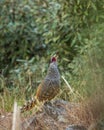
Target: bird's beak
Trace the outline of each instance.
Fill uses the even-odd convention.
[[[56,54],[53,56],[57,59],[58,59],[58,55]]]

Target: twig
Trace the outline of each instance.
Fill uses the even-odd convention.
[[[84,99],[82,97],[77,91],[75,93],[74,91],[70,85],[64,77],[65,76],[61,76],[64,81],[69,89],[70,89],[71,93],[73,93],[73,95],[77,95],[75,96],[82,98],[80,99]]]
[[[73,91],[70,85],[64,77],[65,76],[61,76],[64,81],[70,90],[72,94],[73,92]]]

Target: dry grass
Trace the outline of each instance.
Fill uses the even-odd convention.
[[[85,100],[81,105],[79,109],[75,115],[77,116],[78,114],[79,119],[83,120],[84,121],[86,126],[90,129],[87,130],[94,130],[97,126],[100,121],[104,119],[104,102],[103,98],[104,100],[104,95],[103,91],[100,90],[95,93],[89,98],[88,97],[88,101],[87,99],[85,103]],[[100,128],[98,129],[100,130]]]

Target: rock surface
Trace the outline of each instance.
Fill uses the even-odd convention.
[[[22,123],[22,130],[82,130],[82,128],[84,128],[83,130],[86,130],[85,122],[84,121],[79,119],[76,114],[76,111],[74,110],[78,110],[79,106],[79,104],[71,103],[70,103],[66,101],[61,100],[57,100],[51,103],[48,103],[44,105],[41,107],[41,111],[39,111],[34,115],[30,118],[26,120],[23,122]],[[74,126],[78,125],[77,126],[77,127]],[[71,124],[76,124],[74,125]],[[80,128],[78,129],[75,128]]]

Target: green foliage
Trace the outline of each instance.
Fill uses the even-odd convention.
[[[30,59],[34,56],[38,55],[44,57],[44,56],[52,54],[54,52],[59,51],[60,57],[64,56],[63,60],[67,61],[67,63],[70,63],[75,56],[79,53],[79,49],[82,45],[84,43],[82,34],[85,29],[88,28],[90,29],[93,24],[99,21],[101,22],[103,19],[103,0],[100,1],[96,0],[97,1],[91,0],[80,0],[76,1],[68,0],[70,1],[65,0],[65,1],[60,0],[58,1],[56,0],[52,1],[48,0],[42,1],[34,1],[30,0],[30,1],[26,0],[19,2],[21,1],[11,0],[13,1],[6,0],[2,0],[0,3],[0,13],[1,17],[0,24],[0,55],[1,59],[0,63],[1,69],[6,70],[4,71],[8,73],[9,69],[17,65],[18,64],[17,59],[22,59],[26,60]],[[62,64],[65,62],[61,60]],[[64,67],[68,67],[65,64]]]
[[[104,40],[103,36],[104,28],[104,24],[95,24],[91,30],[93,33],[88,34],[90,38],[89,39],[87,38],[84,39],[86,45],[80,50],[80,55],[76,56],[70,65],[70,68],[72,68],[72,76],[71,74],[70,79],[72,86],[76,89],[74,90],[78,90],[78,91],[83,97],[87,97],[91,95],[98,90],[103,91],[104,88],[103,87],[104,81],[103,83],[104,71],[104,52]]]
[[[38,53],[37,51],[39,50],[41,51],[40,56],[42,52],[43,54],[46,47],[43,41],[44,41],[42,37],[41,36],[40,32],[38,32],[36,25],[34,11],[35,13],[35,9],[33,10],[35,2],[30,3],[27,1],[20,2],[18,1],[9,1],[5,0],[1,2],[0,7],[1,17],[0,26],[1,26],[0,30],[0,34],[1,38],[0,37],[1,59],[1,68],[3,69],[7,68],[9,69],[17,64],[16,59],[28,59]]]

